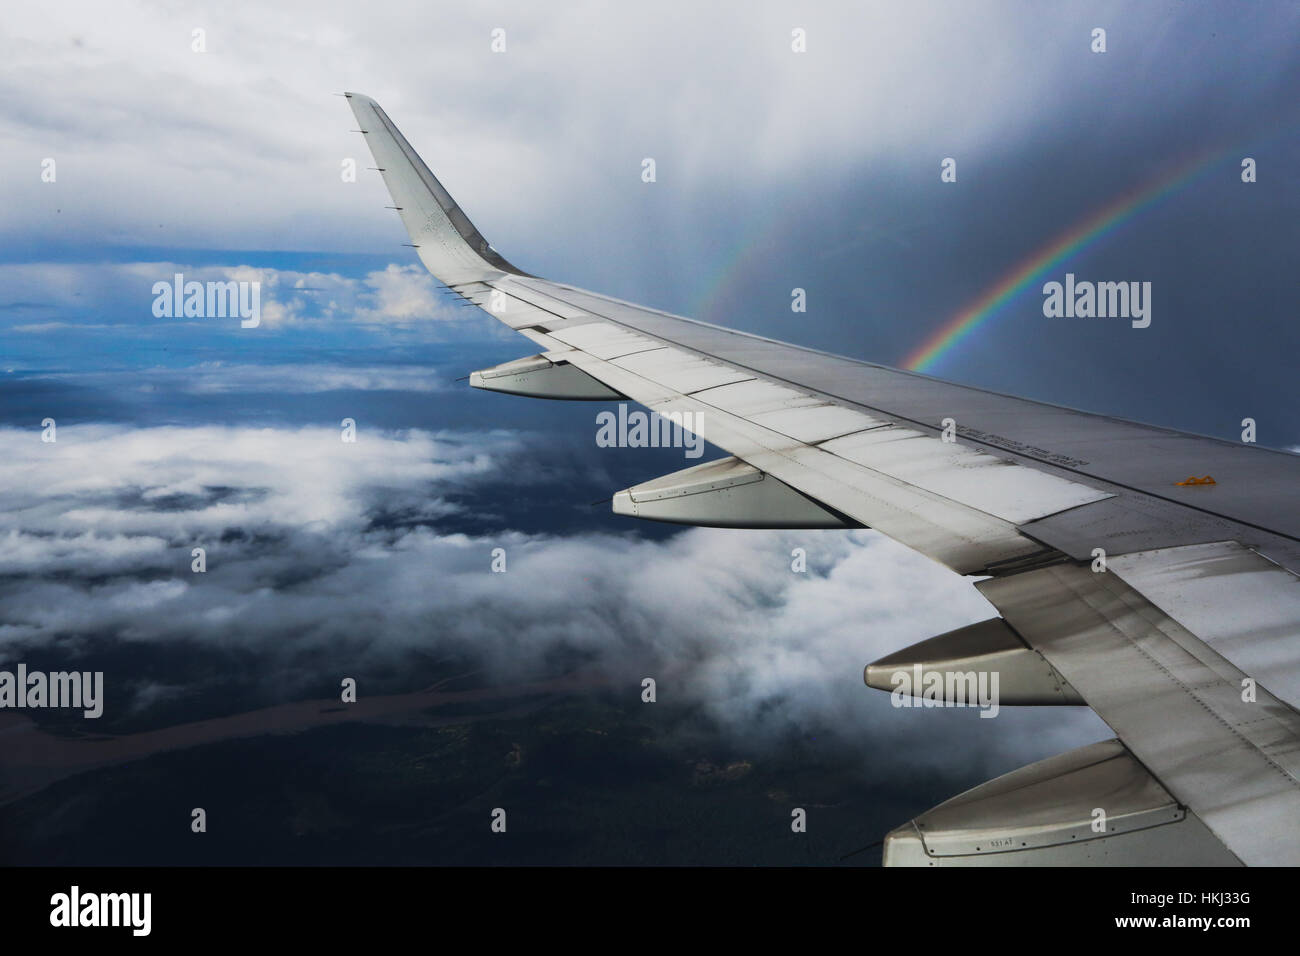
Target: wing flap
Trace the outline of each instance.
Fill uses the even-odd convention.
[[[1300,663],[1292,643],[1300,633],[1300,578],[1236,542],[1230,541],[1128,554],[1109,561],[1110,570],[1241,671],[1293,707],[1300,707]],[[1251,608],[1249,615],[1241,612],[1243,607]]]
[[[1256,865],[1300,865],[1300,843],[1293,838],[1300,811],[1300,716],[1262,687],[1253,701],[1242,700],[1244,673],[1113,573],[1094,573],[1086,567],[1064,564],[982,581],[976,585],[1023,638],[1046,658],[1118,734],[1132,752],[1181,803],[1189,807],[1244,863]]]
[[[710,361],[676,348],[666,347],[637,353],[613,360],[618,367],[658,382],[679,393],[686,394],[744,381],[753,380],[753,376],[729,366]]]

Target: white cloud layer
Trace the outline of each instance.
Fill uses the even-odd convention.
[[[10,575],[0,633],[0,653],[11,659],[34,648],[75,650],[100,639],[238,649],[333,675],[412,653],[460,653],[479,660],[501,680],[531,677],[559,650],[587,657],[635,694],[643,676],[658,676],[662,698],[697,702],[732,732],[749,739],[804,726],[827,727],[872,754],[907,751],[906,765],[1002,768],[1100,737],[1105,729],[1086,711],[1006,709],[993,721],[965,713],[892,709],[888,696],[864,688],[862,665],[911,642],[991,615],[992,610],[966,581],[872,532],[745,532],[694,528],[660,542],[616,534],[472,536],[439,532],[438,520],[454,511],[447,492],[498,472],[521,446],[511,435],[362,434],[353,446],[326,429],[147,428],[77,426],[60,429],[57,444],[41,444],[31,430],[0,430],[0,574]],[[207,548],[207,573],[189,570],[194,545]],[[809,572],[791,571],[791,548],[808,550]],[[506,551],[507,572],[490,572],[493,548]],[[397,511],[401,523],[378,520]]]
[[[356,279],[335,273],[308,272],[243,265],[195,267],[173,262],[130,262],[126,263],[21,263],[0,265],[0,306],[8,306],[12,331],[44,332],[53,327],[73,327],[79,324],[175,326],[184,324],[238,326],[239,317],[159,318],[154,314],[155,283],[174,285],[177,273],[187,282],[259,282],[260,322],[268,327],[334,322],[381,326],[428,327],[432,323],[477,320],[476,327],[491,327],[481,312],[451,303],[423,266],[392,264]],[[57,314],[57,323],[23,321],[31,315]],[[75,320],[73,310],[81,314],[80,321]]]

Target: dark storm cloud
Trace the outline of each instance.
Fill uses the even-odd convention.
[[[830,3],[799,11],[781,5],[660,3],[653,12],[613,6],[544,9],[524,2],[432,9],[409,3],[372,4],[362,13],[345,3],[300,3],[264,7],[176,8],[161,16],[147,4],[116,5],[111,13],[92,2],[18,11],[9,20],[3,51],[11,66],[2,117],[11,141],[2,170],[17,189],[7,226],[22,233],[92,231],[120,242],[158,242],[160,220],[168,242],[268,248],[355,248],[369,240],[396,246],[395,222],[377,212],[387,201],[376,176],[346,185],[339,176],[341,158],[366,156],[336,89],[361,89],[379,98],[501,249],[536,249],[540,266],[583,263],[594,250],[622,259],[607,243],[634,225],[648,192],[638,180],[642,156],[658,157],[662,175],[653,196],[671,215],[650,220],[685,234],[718,214],[710,194],[754,209],[775,184],[859,177],[887,159],[928,175],[943,154],[1005,163],[1034,140],[1080,136],[1079,142],[1150,141],[1150,128],[1198,116],[1203,124],[1267,107],[1294,75],[1294,6],[1286,4],[979,4],[936,2],[894,6]],[[65,156],[58,185],[39,182],[40,158]],[[1090,30],[1107,27],[1111,49],[1103,57],[1089,53]],[[507,53],[491,53],[489,30],[507,29]],[[793,27],[807,30],[808,53],[790,52]],[[192,52],[194,29],[206,30],[207,53]],[[549,249],[558,229],[568,249]]]
[[[4,50],[14,67],[1,118],[11,142],[0,169],[12,186],[0,256],[87,242],[392,251],[396,288],[358,303],[357,320],[409,325],[440,316],[408,249],[375,173],[342,183],[340,160],[369,161],[335,88],[360,88],[378,97],[494,244],[527,269],[671,310],[889,364],[900,360],[1027,256],[1090,214],[1201,151],[1223,151],[1220,166],[1057,271],[1154,282],[1156,315],[1150,330],[1046,319],[1032,288],[952,353],[935,372],[992,388],[1232,438],[1248,415],[1273,447],[1299,442],[1287,357],[1300,347],[1292,318],[1294,229],[1300,186],[1284,172],[1300,161],[1294,90],[1300,82],[1295,4],[1077,3],[820,5],[813,11],[749,4],[555,10],[520,3],[431,13],[418,5],[373,4],[362,17],[345,5],[311,4],[157,14],[150,8],[79,6],[19,11]],[[64,274],[35,263],[26,274],[0,274],[1,298],[53,309],[8,311],[14,355],[98,348],[69,325],[136,321],[77,313],[77,302],[111,300],[90,271]],[[282,282],[266,321],[281,331],[329,316],[345,324],[361,279],[323,273],[303,284],[343,290],[337,309]],[[1235,165],[1246,154],[1260,161],[1259,182],[1244,187]],[[938,161],[957,158],[959,183],[939,184]],[[508,53],[490,53],[488,29],[508,29]],[[808,290],[808,315],[791,316],[791,288]],[[39,161],[60,159],[58,183],[40,182]],[[808,53],[790,52],[791,27],[808,30]],[[660,164],[653,187],[638,178],[643,156]],[[191,52],[192,29],[207,29],[208,53]],[[1107,29],[1107,53],[1091,52],[1091,30]]]

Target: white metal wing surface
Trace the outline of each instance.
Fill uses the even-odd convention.
[[[694,432],[732,455],[615,494],[615,511],[652,519],[734,527],[871,527],[964,575],[982,577],[976,585],[1003,616],[916,644],[866,668],[867,684],[889,690],[906,671],[942,696],[965,693],[962,680],[997,671],[1002,704],[1089,704],[1119,737],[1035,764],[965,793],[898,828],[885,841],[886,864],[993,865],[1084,863],[1300,864],[1300,495],[1300,457],[1011,397],[774,341],[656,311],[526,274],[492,249],[374,100],[352,92],[348,100],[418,255],[437,279],[536,343],[539,354],[473,375],[476,387],[547,398],[631,400]]]

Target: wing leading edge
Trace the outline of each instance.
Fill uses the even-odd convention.
[[[438,280],[536,343],[541,355],[475,374],[474,385],[542,397],[634,400],[729,452],[734,458],[633,488],[615,497],[621,512],[726,527],[868,525],[962,574],[988,576],[977,585],[1003,616],[996,630],[977,628],[915,646],[917,666],[999,669],[1011,699],[1033,666],[1072,689],[1062,700],[1084,698],[1119,735],[1118,741],[1043,761],[949,801],[889,835],[885,862],[933,865],[1081,862],[1300,864],[1300,653],[1300,511],[1292,504],[1300,457],[982,391],[698,322],[528,275],[494,251],[373,99],[345,93],[420,259]],[[1176,485],[1193,474],[1214,474],[1216,485]],[[1112,827],[1096,829],[1097,808]]]

